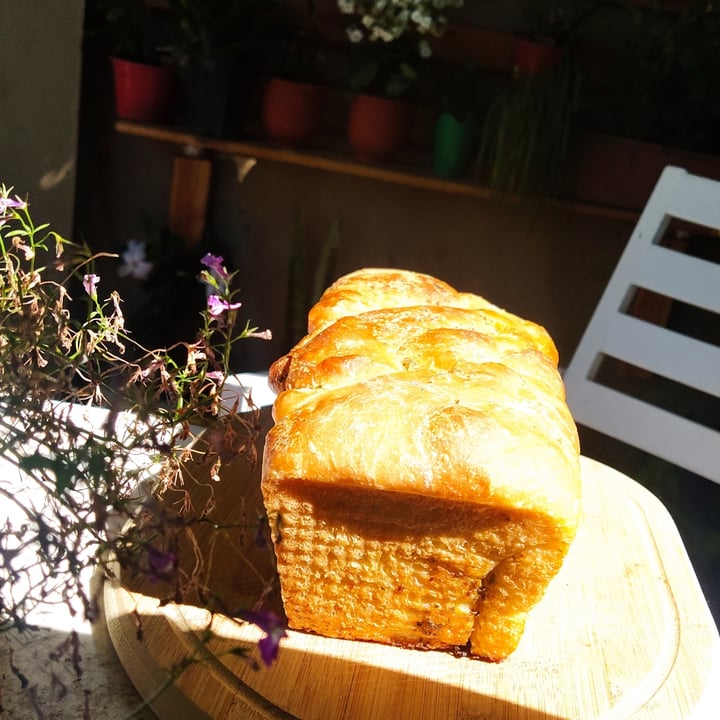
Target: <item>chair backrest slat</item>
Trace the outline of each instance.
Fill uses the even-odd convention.
[[[578,423],[599,431],[720,483],[720,411],[713,417],[720,395],[720,347],[704,338],[682,334],[673,328],[631,315],[632,299],[637,288],[665,297],[669,303],[676,301],[701,310],[715,327],[720,328],[720,264],[659,245],[673,218],[708,229],[720,245],[720,182],[692,175],[680,168],[667,167],[663,172],[637,224],[564,375],[570,409]],[[665,402],[655,402],[637,394],[637,373],[649,373],[660,380],[660,395],[673,395],[675,382],[690,392],[694,404],[710,408],[710,417],[699,422],[684,410],[670,410]],[[616,384],[609,382],[601,367],[607,358],[632,366],[633,370]]]
[[[601,349],[603,353],[632,365],[720,398],[720,348],[690,337],[687,337],[630,316],[618,314],[611,318],[608,324],[608,335]]]

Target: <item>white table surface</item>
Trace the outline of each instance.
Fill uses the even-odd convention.
[[[147,707],[134,716],[132,712],[142,705],[142,700],[127,676],[116,655],[102,617],[92,624],[71,617],[68,610],[57,608],[50,611],[37,612],[33,618],[38,629],[21,633],[14,630],[0,634],[0,717],[9,720],[117,720],[131,716],[144,720],[155,719],[155,714]],[[75,671],[71,648],[62,648],[74,630],[77,634],[78,642],[80,677]]]
[[[128,716],[143,703],[116,657],[102,614],[92,623],[85,621],[78,606],[74,614],[69,607],[51,596],[48,603],[35,609],[27,618],[34,628],[23,632],[12,630],[0,633],[0,719],[5,720],[119,720]],[[0,471],[3,483],[32,498],[17,467],[0,459]],[[4,498],[0,503],[0,524],[5,525],[8,520],[17,528],[21,520],[17,506]],[[90,572],[84,580],[89,591],[103,580]],[[141,719],[156,718],[147,708],[135,716]],[[76,647],[80,659],[73,660],[73,632],[77,638]]]
[[[117,657],[102,614],[92,623],[83,619],[80,610],[73,616],[66,604],[47,604],[33,612],[30,618],[37,628],[21,633],[14,630],[0,633],[0,720],[119,720],[131,716],[140,720],[156,719],[156,715],[148,708],[133,714],[143,703]],[[267,386],[267,376],[261,373],[245,373],[235,376],[225,388],[228,396],[250,389],[254,403],[258,405],[271,404],[274,396]],[[0,459],[0,471],[4,484],[12,483],[20,491],[24,486],[18,468]],[[8,519],[17,523],[16,507],[10,502],[0,500],[0,525],[4,526]],[[75,632],[80,661],[73,662],[71,647],[63,647]],[[86,578],[87,587],[92,588],[102,580],[97,573]],[[80,668],[80,674],[76,673],[75,664]]]

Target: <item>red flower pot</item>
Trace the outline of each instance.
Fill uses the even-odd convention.
[[[371,162],[381,162],[391,160],[404,148],[412,126],[415,106],[399,100],[360,94],[353,99],[350,107],[347,130],[349,144],[354,155],[359,159]]]
[[[263,100],[262,119],[265,132],[270,139],[281,144],[296,145],[307,143],[316,135],[322,124],[327,104],[328,90],[324,86],[290,81],[278,78],[271,78],[266,87]]]
[[[565,48],[535,42],[525,39],[519,38],[516,42],[514,54],[513,70],[516,77],[535,75],[548,70],[555,66],[561,59],[565,53]]]
[[[142,122],[164,122],[169,119],[172,107],[175,84],[175,75],[173,69],[167,66],[143,64],[118,58],[111,58],[114,81],[116,114],[121,118]]]

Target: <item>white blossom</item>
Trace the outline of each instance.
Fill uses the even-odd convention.
[[[132,239],[128,241],[126,250],[121,254],[122,264],[118,269],[119,276],[128,276],[137,280],[146,280],[153,268],[153,264],[147,260],[145,243]]]
[[[391,42],[410,32],[440,36],[447,25],[447,9],[452,8],[456,9],[463,6],[465,0],[396,0],[392,2],[388,0],[337,0],[338,9],[344,14],[356,14],[358,23],[347,29],[347,34],[351,42],[359,42],[364,38],[375,41]],[[422,46],[423,57],[430,55],[430,45]]]
[[[357,43],[361,42],[364,36],[362,30],[356,26],[349,26],[346,31],[348,38],[352,43]]]

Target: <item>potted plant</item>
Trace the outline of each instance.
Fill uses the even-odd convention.
[[[514,193],[543,193],[554,190],[569,147],[571,134],[579,100],[579,83],[576,68],[569,58],[564,58],[558,64],[550,69],[527,75],[519,75],[513,79],[512,86],[495,99],[485,116],[478,155],[478,170],[482,178],[498,191]]]
[[[121,118],[142,122],[168,122],[173,109],[175,88],[175,73],[162,49],[167,39],[167,26],[165,14],[141,0],[95,0],[89,8],[91,35],[99,36],[110,59],[112,71],[116,114]]]
[[[628,39],[619,45],[604,94],[592,108],[594,124],[600,129],[604,127],[619,135],[666,146],[698,151],[719,150],[717,131],[720,109],[715,90],[720,79],[720,70],[714,60],[720,48],[720,9],[711,3],[691,2],[685,7],[661,2],[647,7],[626,6],[621,18],[628,29]]]
[[[514,73],[524,75],[534,75],[553,68],[563,57],[575,32],[602,8],[613,3],[602,0],[517,0],[525,23],[524,31],[518,33],[514,54]]]
[[[442,35],[447,26],[449,12],[463,7],[465,0],[407,0],[403,2],[387,2],[383,0],[336,0],[340,12],[353,18],[347,29],[348,37],[354,42],[361,40],[391,42],[405,36],[414,36],[424,38]]]
[[[148,349],[138,344],[124,324],[121,299],[116,291],[102,292],[107,280],[95,274],[98,258],[33,221],[27,202],[0,185],[0,319],[3,329],[0,351],[0,456],[4,470],[0,477],[0,495],[4,516],[0,554],[0,629],[31,632],[34,611],[60,602],[89,622],[97,618],[100,589],[87,585],[88,571],[99,571],[117,579],[119,567],[130,576],[142,577],[168,595],[166,602],[183,602],[192,595],[213,613],[223,602],[203,585],[203,549],[190,550],[187,564],[173,538],[192,536],[211,507],[193,508],[187,497],[194,480],[193,467],[210,469],[212,479],[221,482],[235,457],[254,462],[257,411],[240,412],[236,397],[227,403],[224,388],[230,374],[228,362],[233,344],[245,338],[269,338],[269,334],[240,323],[234,279],[219,256],[205,255],[198,278],[205,288],[206,302],[196,336],[172,347]],[[272,615],[235,609],[235,617],[255,622],[271,621],[261,659],[272,663],[283,630]],[[123,258],[139,273],[148,271],[143,256]],[[164,504],[164,513],[156,511],[165,493],[181,501]]]
[[[412,128],[415,110],[414,104],[405,98],[418,77],[416,58],[413,54],[416,45],[401,38],[391,42],[364,43],[353,47],[348,55],[348,81],[353,94],[349,109],[347,135],[351,151],[359,159],[371,162],[380,162],[394,159],[405,147]]]
[[[168,47],[173,61],[178,67],[183,84],[184,124],[192,131],[203,135],[222,136],[230,126],[241,125],[252,113],[252,102],[262,53],[275,32],[277,0],[167,0],[168,14],[172,21],[173,35]]]
[[[270,140],[283,145],[294,146],[306,144],[314,138],[321,128],[325,116],[329,94],[325,65],[326,59],[323,40],[318,26],[314,21],[314,0],[306,0],[303,13],[286,14],[277,22],[272,42],[266,46],[266,79],[262,102],[261,117],[264,131]]]
[[[439,113],[435,125],[433,159],[434,172],[438,177],[457,178],[464,174],[477,152],[482,118],[485,107],[484,94],[482,90],[481,71],[476,65],[471,64],[458,68],[451,68],[438,79]]]
[[[664,167],[677,164],[698,175],[720,178],[720,107],[715,90],[720,79],[720,68],[716,62],[720,35],[720,8],[712,4],[693,2],[683,7],[676,3],[658,3],[647,6],[626,5],[618,9],[616,22],[627,31],[615,41],[612,58],[603,77],[604,81],[593,93],[584,92],[582,112],[578,120],[578,130],[563,178],[564,192],[581,201],[639,211],[643,208]]]
[[[351,150],[360,159],[372,162],[391,160],[403,150],[411,131],[415,107],[403,99],[418,78],[419,64],[432,53],[428,39],[441,34],[446,27],[448,10],[460,8],[464,0],[417,0],[403,4],[373,0],[366,2],[351,2],[347,0],[337,0],[340,12],[355,17],[346,30],[351,44],[348,60],[348,83],[353,96],[350,105],[347,132]]]
[[[518,1],[526,21],[526,31],[519,34],[516,40],[511,81],[491,105],[485,118],[478,158],[478,169],[482,178],[502,192],[542,194],[556,190],[570,143],[570,139],[580,99],[580,74],[569,47],[570,39],[580,26],[596,13],[605,3],[588,0],[567,0],[560,2]]]

